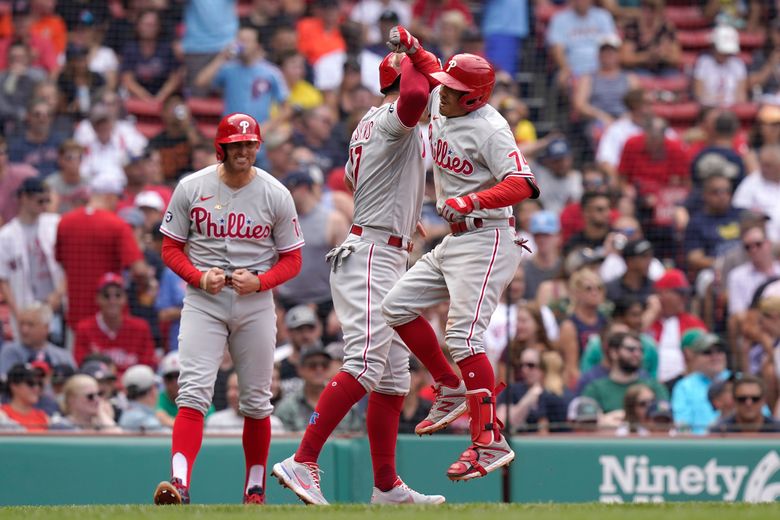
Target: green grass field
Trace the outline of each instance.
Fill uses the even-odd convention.
[[[365,520],[369,514],[371,520],[413,520],[437,517],[448,520],[499,520],[510,517],[532,520],[622,520],[628,518],[632,520],[729,520],[775,520],[780,518],[780,503],[754,505],[748,504],[697,503],[609,505],[599,504],[577,504],[567,505],[541,504],[535,505],[482,503],[478,504],[425,507],[406,506],[398,507],[374,507],[362,505],[336,505],[325,508],[317,508],[301,506],[268,506],[263,508],[238,506],[201,506],[175,507],[133,506],[11,507],[0,508],[0,518],[41,519],[105,520],[138,519],[257,519],[261,514],[263,518],[278,520],[310,519],[321,520]]]

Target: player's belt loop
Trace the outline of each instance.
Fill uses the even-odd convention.
[[[507,226],[514,229],[515,223],[514,217],[510,217],[506,219],[502,219],[496,220],[492,219],[472,218],[468,217],[463,222],[454,222],[450,223],[450,231],[454,234],[458,234],[485,228],[489,229],[498,228],[502,228]]]

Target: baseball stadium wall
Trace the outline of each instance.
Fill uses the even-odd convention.
[[[516,437],[512,443],[517,456],[509,475],[512,502],[583,502],[742,501],[755,502],[780,500],[780,437],[693,439],[629,439],[578,437],[538,438]],[[0,505],[128,503],[150,503],[155,484],[168,477],[170,438],[164,437],[24,436],[0,436]],[[503,476],[501,471],[466,483],[450,483],[444,473],[468,440],[461,436],[440,436],[420,439],[413,436],[401,436],[398,443],[398,472],[409,485],[422,492],[444,494],[449,502],[500,502],[502,497]],[[191,492],[193,503],[240,503],[244,471],[240,437],[206,437],[193,473]],[[324,496],[335,502],[367,502],[371,495],[372,475],[367,438],[337,438],[328,442],[320,458]],[[279,438],[272,441],[269,465],[285,458],[297,448],[298,438]],[[268,478],[267,503],[295,503],[293,494]]]

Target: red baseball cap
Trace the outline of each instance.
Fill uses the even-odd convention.
[[[124,289],[124,280],[121,276],[117,274],[112,272],[108,272],[103,275],[100,280],[98,284],[98,292],[109,286],[114,285]]]
[[[672,268],[666,271],[664,275],[655,282],[655,290],[664,290],[668,289],[673,290],[679,290],[683,289],[686,290],[690,289],[690,284],[685,274],[681,270]]]

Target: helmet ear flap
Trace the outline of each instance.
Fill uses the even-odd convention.
[[[215,143],[216,157],[218,162],[223,162],[226,157],[226,153],[225,144]]]

